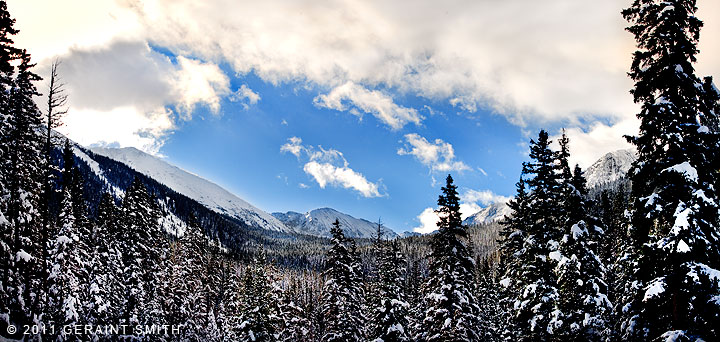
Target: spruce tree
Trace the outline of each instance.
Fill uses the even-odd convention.
[[[336,219],[331,229],[332,239],[332,246],[328,253],[326,261],[327,269],[324,274],[327,279],[323,288],[322,304],[320,310],[322,316],[324,320],[324,328],[322,340],[328,342],[355,341],[363,339],[362,327],[365,323],[361,320],[362,314],[356,310],[360,299],[354,289],[359,286],[357,278],[357,273],[353,266],[355,262],[347,241],[343,233],[338,220]]]
[[[513,315],[512,319],[513,333],[519,341],[547,340],[551,338],[553,330],[550,325],[558,296],[554,271],[555,261],[549,258],[550,253],[557,251],[562,233],[561,225],[564,209],[561,203],[562,192],[561,183],[563,172],[556,153],[550,149],[550,141],[547,132],[541,130],[536,141],[531,139],[530,154],[531,161],[523,164],[523,173],[518,188],[518,197],[510,204],[513,211],[512,217],[504,221],[505,228],[502,252],[506,260],[504,268],[505,274],[501,282],[507,294],[513,296],[509,299]]]
[[[698,39],[702,23],[696,16],[696,0],[637,0],[621,13],[630,24],[627,30],[635,36],[638,49],[634,54],[630,74],[636,85],[631,91],[635,102],[641,105],[641,110],[637,115],[641,122],[639,135],[627,139],[638,148],[638,159],[631,168],[632,198],[630,232],[633,265],[632,283],[623,306],[622,338],[630,340],[720,340],[720,307],[717,275],[720,269],[720,233],[718,223],[717,171],[720,167],[717,123],[718,93],[709,78],[702,82],[696,75],[693,64],[696,60]]]
[[[275,341],[276,327],[273,317],[276,313],[274,309],[277,305],[276,298],[271,298],[271,281],[267,272],[267,264],[265,252],[261,248],[253,260],[246,274],[244,281],[242,301],[240,332],[239,341]]]
[[[460,215],[457,188],[453,183],[453,178],[449,174],[438,200],[438,208],[436,212],[440,219],[438,223],[438,231],[432,238],[432,248],[429,279],[425,287],[424,305],[427,311],[419,326],[415,340],[424,341],[478,341],[479,337],[477,317],[480,310],[474,294],[474,274],[475,264],[466,245],[467,241],[467,232]]]
[[[371,334],[372,341],[379,342],[396,342],[409,341],[409,331],[407,331],[409,324],[407,317],[410,305],[406,302],[402,285],[404,281],[403,275],[405,266],[404,258],[400,251],[397,242],[380,242],[380,254],[378,258],[378,288],[374,290],[378,293],[379,300],[376,308],[374,308],[372,324],[373,330]]]
[[[564,214],[563,220],[565,231],[560,243],[559,251],[550,252],[550,258],[556,261],[557,288],[559,296],[550,326],[553,330],[553,334],[563,341],[604,341],[609,334],[609,316],[612,306],[607,297],[608,288],[605,279],[605,264],[597,255],[598,241],[603,231],[598,225],[599,221],[587,214],[588,203],[585,198],[587,192],[581,169],[576,165],[574,173],[562,172],[562,202]],[[563,136],[561,143],[561,151],[558,155],[560,165],[566,165],[569,155],[561,152],[567,150],[568,139]]]
[[[139,178],[135,178],[126,191],[121,213],[123,225],[120,248],[123,258],[124,272],[123,276],[124,304],[121,323],[131,325],[148,324],[150,312],[148,306],[152,293],[147,280],[156,268],[154,255],[158,252],[153,250],[154,246],[154,240],[158,227],[157,213],[155,208],[155,204],[142,182]]]
[[[49,322],[55,327],[62,327],[66,325],[84,324],[84,305],[82,292],[88,266],[85,262],[88,258],[87,247],[82,239],[73,213],[71,192],[66,188],[60,215],[60,229],[51,243],[50,255],[49,292],[48,314]],[[80,337],[72,334],[66,335],[67,331],[63,329],[55,329],[56,339],[62,341],[79,340]]]

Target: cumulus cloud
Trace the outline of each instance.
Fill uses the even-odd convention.
[[[178,58],[179,70],[175,73],[176,100],[188,116],[192,112],[197,104],[206,104],[215,114],[219,111],[221,98],[229,93],[229,79],[220,69],[217,65],[187,58],[180,56]]]
[[[259,94],[255,92],[251,89],[244,83],[239,89],[230,96],[230,101],[237,102],[241,103],[246,110],[250,108],[248,107],[257,103],[261,98]],[[287,123],[285,121],[285,126]]]
[[[454,150],[451,144],[446,142],[441,139],[437,139],[433,142],[429,142],[428,140],[416,133],[405,134],[405,146],[397,150],[397,155],[412,155],[422,164],[429,168],[433,172],[465,171],[472,169],[461,161],[456,160]]]
[[[179,52],[189,51],[207,58],[225,58],[240,74],[253,71],[269,82],[306,81],[330,88],[354,85],[368,89],[393,89],[451,103],[461,110],[472,111],[479,107],[490,108],[519,124],[529,121],[568,120],[598,116],[616,118],[631,109],[631,97],[626,93],[632,83],[625,77],[634,43],[619,12],[628,5],[625,0],[570,2],[564,0],[504,2],[488,1],[424,2],[348,1],[328,3],[270,1],[204,2],[202,7],[192,0],[147,0],[130,2],[149,36],[154,40]],[[717,26],[706,25],[700,47],[709,51],[720,44],[715,38],[720,31]],[[700,0],[698,5],[710,21],[720,9],[714,0]],[[703,60],[705,64],[720,65],[717,60],[710,57]],[[237,13],[252,20],[238,20]]]
[[[631,35],[623,30],[627,25],[618,12],[629,4],[624,0],[596,1],[481,1],[463,0],[451,2],[351,1],[324,3],[302,1],[289,3],[281,0],[243,1],[207,0],[201,4],[193,0],[77,0],[70,3],[53,1],[13,1],[8,4],[21,32],[16,41],[19,46],[27,48],[42,65],[46,59],[73,50],[94,50],[110,46],[119,40],[153,44],[168,49],[174,54],[214,63],[226,63],[240,75],[253,72],[268,83],[298,82],[330,91],[317,97],[316,104],[373,115],[391,128],[423,122],[414,110],[393,103],[390,93],[408,94],[448,103],[467,113],[487,107],[519,125],[535,122],[563,122],[584,132],[593,131],[595,121],[610,123],[612,128],[636,110],[627,91],[633,85],[626,75],[634,45]],[[720,59],[714,58],[720,50],[720,1],[698,0],[698,16],[705,21],[700,40],[697,70],[700,74],[720,76]],[[208,83],[188,93],[202,97],[197,102],[216,109],[217,103],[211,92],[202,91],[223,83],[207,75]],[[123,104],[112,107],[135,106],[134,100],[149,101],[130,97]],[[156,60],[149,58],[142,61],[152,68]]]
[[[416,232],[423,234],[427,234],[437,230],[437,223],[439,220],[439,216],[435,213],[434,209],[429,207],[425,209],[416,217],[419,222],[421,224],[413,229]]]
[[[495,203],[500,202],[506,202],[511,199],[509,197],[496,194],[490,190],[482,190],[480,191],[472,189],[467,189],[460,197],[463,202],[470,203],[479,203],[485,206]]]
[[[390,96],[378,90],[369,90],[352,82],[348,82],[333,89],[330,93],[317,96],[314,100],[314,104],[319,107],[332,109],[340,111],[346,111],[362,117],[360,111],[374,115],[377,119],[389,126],[392,130],[397,130],[409,123],[420,124],[423,118],[415,109],[403,107],[396,104]]]
[[[144,42],[116,41],[105,47],[90,49],[70,49],[68,53],[60,57],[62,62],[58,70],[69,96],[69,109],[63,130],[69,137],[83,144],[113,144],[139,148],[155,154],[174,127],[178,116],[183,119],[190,119],[196,105],[205,105],[214,113],[218,113],[221,97],[229,92],[229,80],[215,64],[178,56],[176,65],[167,57],[153,50]],[[39,67],[40,75],[48,74],[47,64]],[[174,106],[178,112],[170,110]],[[89,127],[86,122],[93,122]]]
[[[304,165],[303,170],[308,174],[312,176],[321,188],[325,188],[328,185],[356,190],[365,197],[382,197],[378,189],[378,185],[368,181],[363,175],[345,166],[340,167],[327,163],[320,163],[312,161]]]
[[[360,173],[350,168],[348,163],[341,151],[333,149],[325,149],[321,146],[316,147],[302,144],[302,139],[298,137],[290,137],[288,142],[282,145],[280,149],[282,153],[290,153],[296,156],[298,160],[303,159],[307,160],[303,167],[304,172],[312,177],[322,189],[328,186],[339,187],[349,189],[356,191],[365,197],[382,197],[387,195],[380,192],[381,187],[379,182],[374,183],[369,181]],[[308,186],[301,183],[302,189]]]

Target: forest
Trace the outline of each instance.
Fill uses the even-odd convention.
[[[167,232],[161,223],[163,207],[156,182],[142,177],[129,178],[121,196],[90,183],[70,143],[54,132],[64,116],[67,100],[54,63],[47,92],[41,95],[30,52],[14,45],[15,22],[4,1],[0,0],[0,339],[11,341],[434,341],[720,341],[720,163],[720,93],[710,77],[699,78],[693,66],[702,22],[696,16],[695,0],[636,0],[622,13],[637,44],[628,76],[636,83],[630,91],[639,108],[640,132],[627,138],[639,156],[625,178],[602,189],[588,189],[581,167],[570,165],[569,140],[565,134],[554,142],[543,129],[529,143],[529,159],[523,164],[514,198],[508,203],[513,212],[499,222],[468,227],[462,224],[457,186],[449,174],[437,197],[438,231],[426,235],[385,239],[380,222],[375,239],[348,239],[336,220],[331,238],[281,237],[262,231],[237,232],[236,226],[186,200],[178,199],[187,229],[183,232]],[[35,101],[40,97],[48,102],[42,111]]]

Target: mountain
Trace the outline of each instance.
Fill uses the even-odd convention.
[[[470,216],[463,220],[463,224],[470,226],[472,225],[476,225],[495,222],[500,220],[506,216],[506,215],[510,215],[512,211],[508,205],[504,202],[498,202],[489,205],[478,212]]]
[[[625,178],[632,164],[637,158],[635,151],[631,149],[625,149],[607,153],[590,166],[584,173],[587,183],[588,190],[590,189],[613,183],[623,178]]]
[[[125,148],[101,148],[97,147],[90,149],[93,153],[104,156],[125,164],[144,175],[157,181],[178,193],[188,197],[216,212],[239,220],[251,227],[274,231],[292,233],[293,231],[280,221],[271,215],[259,209],[219,186],[205,179],[174,166],[158,158],[131,147]]]
[[[377,228],[377,224],[364,219],[359,219],[331,208],[320,208],[308,212],[304,214],[290,211],[285,213],[272,213],[273,216],[298,233],[322,237],[330,237],[330,229],[337,218],[346,237],[361,238],[373,238],[376,234]],[[398,235],[391,230],[383,227],[383,234],[387,237],[394,238]]]

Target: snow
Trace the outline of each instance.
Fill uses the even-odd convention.
[[[708,127],[704,125],[701,125],[697,130],[698,133],[709,133],[710,131]]]
[[[98,163],[87,155],[86,153],[76,146],[73,146],[73,151],[74,155],[81,159],[91,170],[103,183],[109,185],[113,196],[120,198],[124,197],[124,190],[121,189],[110,183],[105,176]]]
[[[579,224],[574,224],[571,228],[571,233],[573,237],[573,239],[577,240],[586,234],[587,234],[587,230],[586,229],[579,226]]]
[[[587,186],[589,189],[600,186],[604,184],[612,183],[625,177],[630,169],[633,163],[637,158],[635,151],[632,149],[624,149],[608,153],[599,159],[588,168],[584,173],[587,182]]]
[[[693,167],[687,161],[665,169],[663,172],[670,172],[670,171],[678,173],[685,176],[685,178],[696,183],[698,179],[697,170]]]
[[[509,278],[505,278],[501,280],[500,280],[499,284],[504,287],[506,288],[509,287],[510,283],[511,283],[511,279]]]
[[[562,254],[558,251],[553,251],[548,254],[550,255],[548,255],[551,260],[560,261],[562,258]]]
[[[16,253],[16,261],[18,261],[22,259],[23,261],[28,262],[32,259],[32,256],[23,250],[21,250]]]
[[[645,293],[643,301],[646,301],[650,299],[659,295],[665,291],[665,282],[664,278],[658,278],[653,281],[647,288]]]
[[[90,151],[126,164],[141,173],[156,180],[177,192],[199,202],[212,210],[241,220],[252,226],[269,230],[291,232],[293,231],[271,215],[257,208],[219,186],[205,179],[174,166],[158,158],[131,147],[125,148],[103,148],[95,147]]]
[[[685,241],[681,240],[678,243],[676,248],[677,252],[681,253],[685,253],[690,252],[691,249],[690,248]]]

